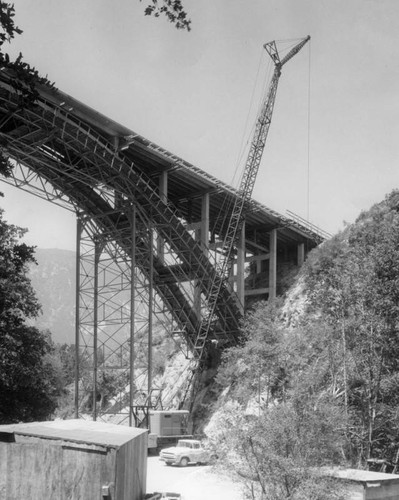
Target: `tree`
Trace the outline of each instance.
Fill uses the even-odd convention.
[[[322,474],[322,466],[340,464],[344,445],[345,416],[341,399],[337,396],[330,372],[329,349],[320,337],[329,338],[329,329],[323,325],[303,325],[295,331],[288,330],[284,325],[278,303],[260,303],[247,318],[244,325],[245,341],[243,345],[226,350],[217,378],[224,390],[214,417],[206,429],[206,434],[217,451],[223,465],[245,485],[247,498],[255,500],[306,499],[320,500],[344,498],[343,494],[331,480]]]
[[[10,59],[8,53],[4,52],[4,45],[11,42],[16,35],[22,34],[22,30],[14,23],[15,11],[14,5],[0,0],[0,68],[9,70],[13,74],[14,78],[12,84],[19,95],[20,100],[19,105],[22,107],[33,105],[38,96],[37,86],[40,84],[51,87],[55,86],[45,77],[40,76],[38,71],[27,63],[23,61],[23,57],[21,53],[15,60]]]
[[[393,192],[381,203],[361,214],[354,225],[348,227],[343,233],[314,251],[304,269],[311,308],[321,313],[324,321],[331,325],[331,338],[342,340],[342,372],[341,383],[346,395],[346,406],[352,420],[352,426],[348,431],[352,446],[352,459],[358,459],[359,463],[373,457],[393,458],[399,446],[399,440],[395,437],[399,430],[396,420],[397,395],[393,388],[399,373],[399,344],[397,336],[399,320],[399,216],[398,211],[399,192]]]
[[[283,330],[278,318],[277,302],[270,305],[262,301],[248,314],[244,326],[244,341],[243,345],[231,348],[223,353],[221,366],[219,368],[216,380],[222,387],[229,387],[231,396],[245,406],[256,395],[259,404],[265,405],[272,397],[276,397],[276,393],[284,390],[285,377],[281,353]]]
[[[40,76],[37,70],[24,61],[21,52],[15,60],[11,59],[8,53],[4,51],[4,45],[11,42],[15,36],[21,34],[22,30],[14,23],[15,11],[14,5],[0,0],[0,70],[6,70],[10,72],[13,77],[11,84],[14,88],[19,98],[19,107],[24,108],[33,106],[39,95],[36,87],[41,84],[53,89],[54,85],[45,77]],[[7,143],[6,139],[0,139],[0,174],[6,177],[11,175],[13,167],[6,152]]]
[[[3,218],[3,211],[0,209],[0,422],[5,423],[46,419],[54,412],[59,392],[55,372],[47,356],[52,352],[51,340],[48,334],[40,332],[37,328],[27,325],[27,320],[35,317],[39,314],[40,306],[27,276],[28,264],[34,262],[34,248],[20,242],[25,232],[20,228],[6,223]]]
[[[187,18],[187,14],[184,9],[181,0],[152,0],[152,3],[148,4],[145,9],[145,15],[153,15],[156,17],[163,15],[167,18],[168,21],[174,24],[177,29],[181,29],[189,31],[191,30],[191,20]]]

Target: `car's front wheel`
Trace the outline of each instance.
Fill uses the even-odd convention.
[[[188,465],[189,461],[190,460],[186,457],[182,457],[180,461],[180,466],[185,467]]]

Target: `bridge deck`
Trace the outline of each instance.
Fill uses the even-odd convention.
[[[204,345],[200,337],[201,315],[204,311],[214,282],[220,278],[209,251],[204,251],[204,246],[214,250],[223,240],[229,213],[238,194],[233,188],[141,136],[106,117],[62,92],[44,86],[39,88],[39,98],[33,107],[20,107],[19,94],[13,84],[15,76],[4,70],[0,74],[0,138],[4,153],[14,160],[21,169],[16,168],[13,176],[5,181],[83,214],[94,221],[98,232],[113,240],[129,257],[133,244],[137,250],[137,264],[144,275],[153,274],[154,286],[178,323],[195,351],[202,352]],[[278,251],[287,262],[295,258],[299,244],[310,250],[323,240],[323,234],[310,226],[283,216],[253,200],[246,210],[245,246],[249,257],[258,262],[260,272],[270,250],[272,230],[276,236]],[[223,282],[212,319],[214,324],[210,335],[230,346],[239,338],[241,313],[229,284]],[[187,297],[184,282],[190,282],[199,288],[203,304],[199,313],[195,297]],[[199,230],[204,218],[204,199],[206,195],[209,214],[206,228],[207,236],[199,241],[193,228]],[[132,207],[136,208],[139,225],[136,241],[132,242]],[[176,262],[167,261],[160,248],[167,245]],[[155,247],[149,236],[149,228],[156,232],[156,241],[163,243]],[[258,287],[265,294],[268,288],[263,285]],[[167,178],[167,182],[162,189],[160,184]],[[155,257],[151,264],[149,254]]]

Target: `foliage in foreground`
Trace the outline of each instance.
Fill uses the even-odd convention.
[[[327,398],[323,401],[308,401],[304,404],[296,401],[284,402],[260,409],[258,413],[250,415],[244,413],[238,402],[229,402],[221,407],[206,430],[208,437],[218,452],[221,465],[242,483],[247,498],[255,500],[310,499],[340,499],[344,497],[336,484],[329,477],[321,475],[322,467],[338,464],[341,457],[342,433],[338,431],[342,416],[333,402]]]
[[[248,498],[265,500],[294,499],[338,499],[343,497],[329,478],[320,476],[320,467],[340,464],[343,457],[345,423],[346,419],[342,403],[326,382],[328,375],[328,366],[318,338],[319,329],[309,327],[295,333],[289,332],[283,327],[277,304],[260,304],[249,316],[245,325],[246,341],[243,346],[233,348],[226,352],[218,376],[218,381],[225,389],[225,398],[205,432],[217,450],[223,464],[244,484]]]
[[[28,320],[39,315],[40,307],[27,275],[29,263],[34,262],[34,248],[20,242],[25,230],[6,223],[3,219],[3,211],[0,210],[0,423],[9,423],[21,421],[42,420],[49,417],[55,410],[60,390],[58,375],[50,358],[53,349],[50,336],[27,324]]]

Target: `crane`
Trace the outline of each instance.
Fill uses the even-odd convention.
[[[210,286],[208,300],[209,315],[201,323],[194,347],[197,357],[201,359],[212,324],[216,321],[215,311],[219,294],[222,286],[228,279],[231,264],[232,252],[245,218],[245,208],[251,199],[254,186],[261,160],[271,122],[278,84],[283,66],[302,49],[305,44],[311,39],[309,35],[291,49],[282,59],[277,48],[276,41],[265,43],[264,47],[274,63],[274,72],[266,94],[263,100],[257,120],[248,155],[231,215],[223,243],[223,256],[217,263],[217,272]]]

